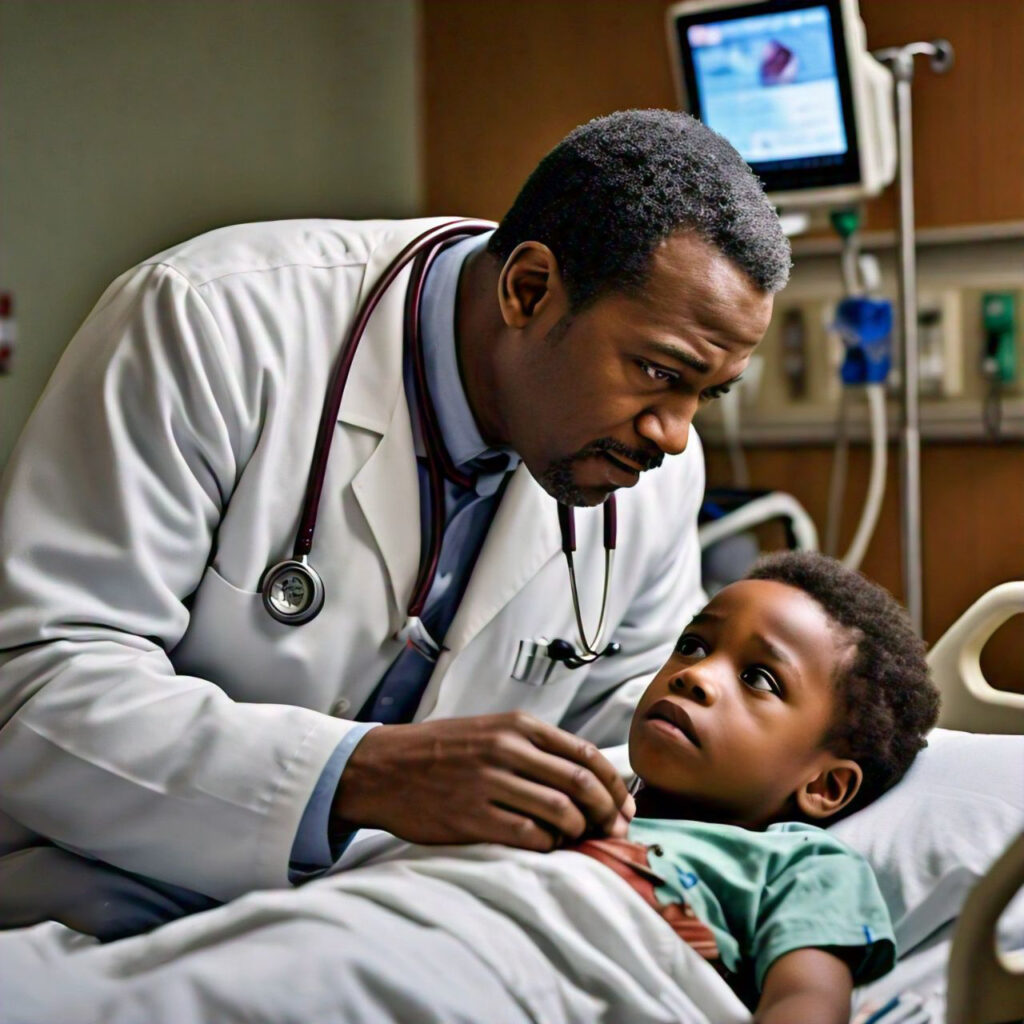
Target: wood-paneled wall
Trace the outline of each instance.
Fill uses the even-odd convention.
[[[577,124],[621,108],[676,106],[663,23],[669,0],[422,0],[425,213],[500,217],[539,158]],[[919,61],[913,92],[917,223],[924,227],[1024,220],[1024,39],[1024,0],[859,0],[872,48],[943,36],[953,42],[957,60],[952,72],[940,77]],[[925,594],[925,634],[932,641],[981,593],[1001,581],[1024,577],[1024,452],[1019,445],[927,445],[923,453]],[[790,490],[824,523],[830,450],[828,448],[756,449],[749,455],[755,483]],[[900,595],[896,459],[893,451],[887,501],[864,570]],[[995,635],[984,656],[985,670],[999,686],[1024,689],[1024,619],[1018,618]],[[868,226],[876,229],[894,224],[892,191],[870,204]],[[851,452],[850,497],[854,508],[866,482],[866,460]],[[727,471],[721,454],[709,450],[709,481],[724,484]]]
[[[427,212],[500,217],[539,158],[577,124],[621,108],[677,106],[669,61],[664,23],[666,0],[422,0],[424,72],[424,164]],[[859,0],[870,48],[940,37],[948,38],[955,48],[956,64],[948,74],[936,75],[919,59],[913,90],[916,208],[919,227],[972,224],[1024,218],[1024,0]],[[895,223],[892,192],[869,204],[867,227],[882,228]]]

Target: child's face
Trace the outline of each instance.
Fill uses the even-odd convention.
[[[822,608],[802,591],[776,581],[744,580],[722,589],[685,629],[673,653],[643,695],[633,718],[629,737],[631,765],[646,784],[643,814],[695,818],[758,827],[792,815],[794,794],[808,784],[826,788],[830,779],[820,777],[837,758],[819,746],[834,713],[833,681],[838,669],[854,654],[854,646],[832,623]]]

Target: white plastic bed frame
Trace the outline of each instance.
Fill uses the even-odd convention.
[[[1024,834],[1020,835],[1007,849],[969,894],[958,918],[948,965],[947,1024],[997,1024],[1024,1019],[1024,951],[1005,953],[998,949],[995,934],[1000,915],[1024,883]],[[940,727],[972,732],[1024,734],[1024,694],[996,690],[985,680],[980,667],[980,652],[996,629],[1015,614],[1024,614],[1024,581],[1002,584],[982,596],[956,621],[930,651],[927,661],[943,699]]]

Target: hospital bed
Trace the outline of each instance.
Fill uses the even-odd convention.
[[[165,925],[151,934],[102,946],[55,923],[0,934],[0,1022],[96,1021],[106,1024],[215,1024],[219,1021],[314,1022],[457,1021],[581,1024],[593,1022],[741,1024],[750,1017],[719,976],[624,884],[597,862],[568,852],[545,855],[489,847],[411,848],[379,833],[350,848],[351,863],[374,863],[374,871],[345,870],[298,889],[253,893],[221,908]],[[1023,582],[1000,586],[977,602],[932,649],[929,663],[944,697],[943,718],[905,780],[871,806],[834,826],[834,831],[871,861],[894,920],[900,961],[893,973],[854,992],[855,1020],[864,1021],[877,1008],[901,1000],[906,1012],[899,1023],[1001,1024],[1024,1016],[1024,898],[1014,896],[1024,880],[1024,696],[993,691],[983,680],[977,658],[985,641],[1004,619],[1024,611]],[[425,966],[421,952],[442,946],[447,951]],[[474,980],[473,963],[487,965]],[[452,1000],[469,1008],[455,1015]]]
[[[943,698],[938,728],[904,781],[870,807],[833,827],[833,831],[870,859],[894,918],[900,959],[894,972],[856,994],[855,1006],[882,1005],[905,992],[918,996],[927,1019],[955,1024],[1003,1024],[1024,1019],[1024,807],[1024,694],[996,690],[987,683],[980,668],[981,648],[1000,625],[1015,614],[1024,614],[1024,582],[1011,582],[990,590],[958,619],[928,653],[929,668]]]
[[[995,690],[985,679],[980,666],[981,651],[995,630],[1013,615],[1024,614],[1024,581],[1000,585],[979,598],[947,631],[928,653],[929,669],[943,697],[939,729],[910,775],[892,794],[833,829],[887,874],[890,906],[895,906],[901,961],[894,973],[857,995],[860,1007],[881,1006],[898,998],[901,988],[921,999],[919,1018],[946,1019],[952,1024],[999,1024],[1024,1018],[1024,894],[1003,926],[1003,953],[994,937],[1001,914],[1024,884],[1024,742],[1001,744],[988,735],[1024,734],[1024,694]],[[792,496],[782,492],[720,489],[708,491],[699,532],[706,586],[712,590],[744,575],[759,551],[751,529],[775,520],[782,521],[790,549],[818,549],[818,540],[812,519]],[[1010,829],[968,828],[959,814],[966,770],[981,802],[1000,799],[986,787],[1005,780],[1015,812],[1008,817]],[[955,773],[957,797],[936,808],[935,790],[948,786],[949,772]],[[914,834],[927,837],[915,856],[898,855],[898,844]],[[734,553],[715,559],[715,546],[750,538],[747,549],[737,544],[740,563]],[[915,894],[910,903],[900,894],[908,884]],[[945,832],[934,832],[935,821],[945,821]],[[965,900],[965,886],[976,884]]]

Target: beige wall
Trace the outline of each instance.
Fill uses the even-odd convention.
[[[142,258],[201,231],[226,223],[297,216],[405,216],[419,210],[416,75],[416,0],[66,0],[0,0],[0,290],[13,292],[20,335],[13,375],[0,376],[0,467],[5,462],[19,430],[69,338],[109,281]]]

